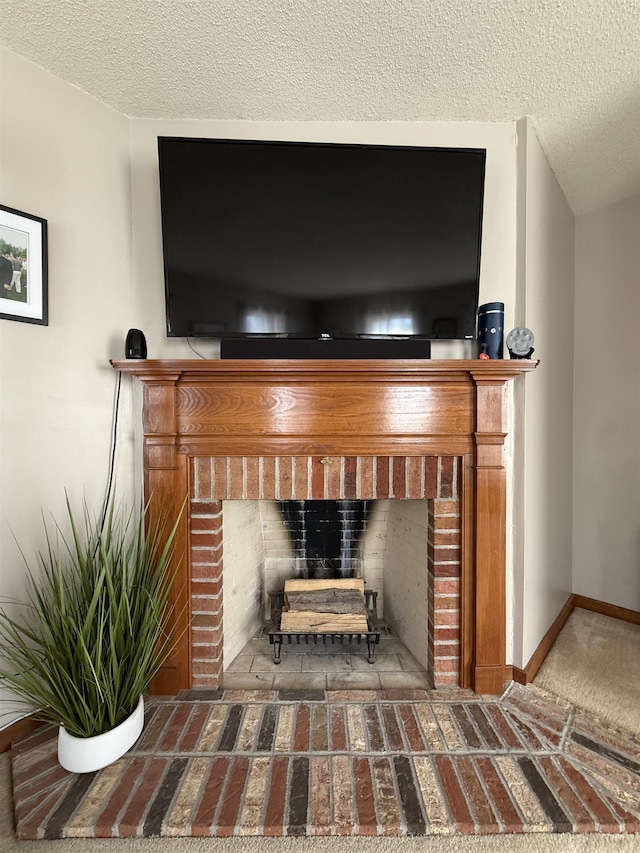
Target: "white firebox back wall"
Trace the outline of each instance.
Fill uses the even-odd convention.
[[[282,592],[285,580],[296,576],[304,567],[298,564],[293,544],[284,524],[278,502],[265,500],[258,502],[265,554],[264,565],[264,588],[265,592],[264,613],[265,618],[269,618],[269,592]],[[384,601],[382,580],[386,542],[387,501],[370,501],[370,510],[362,543],[362,564],[366,588],[378,591],[378,616],[383,614]]]
[[[363,560],[365,585],[368,590],[377,591],[377,613],[380,620],[384,614],[384,585],[383,581],[385,554],[387,546],[387,529],[390,500],[377,500],[370,502],[366,528],[363,539]]]
[[[258,501],[242,501],[225,501],[223,505],[223,550],[224,558],[223,581],[224,633],[223,653],[226,669],[262,625],[261,605],[263,593],[265,553]]]
[[[429,670],[428,655],[428,573],[427,569],[428,551],[428,502],[423,500],[381,501],[388,506],[388,520],[384,572],[384,612],[385,620],[394,632],[425,669]]]

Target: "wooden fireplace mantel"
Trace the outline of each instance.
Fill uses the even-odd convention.
[[[507,424],[506,386],[510,380],[537,367],[533,360],[127,360],[110,362],[116,370],[135,375],[144,385],[143,417],[145,490],[153,515],[167,509],[178,512],[189,492],[189,457],[207,456],[340,456],[351,455],[458,456],[462,458],[462,589],[461,686],[470,686],[479,693],[499,693],[507,676],[505,649],[506,475],[503,456]],[[162,687],[168,694],[190,687],[188,653],[180,651]],[[188,605],[188,567],[182,563],[176,595],[177,608]],[[182,517],[176,551],[186,554],[189,518]]]

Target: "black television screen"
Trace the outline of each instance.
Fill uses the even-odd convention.
[[[393,146],[160,137],[158,141],[167,323],[168,336],[240,337],[465,339],[476,336],[485,164],[486,150]]]

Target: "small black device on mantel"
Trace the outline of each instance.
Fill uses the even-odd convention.
[[[145,337],[142,331],[138,329],[130,329],[127,334],[125,344],[125,357],[128,359],[147,359],[147,346]]]
[[[167,327],[168,336],[220,338],[223,357],[282,358],[292,357],[429,358],[429,341],[436,339],[457,340],[476,339],[486,149],[160,137],[158,143]]]

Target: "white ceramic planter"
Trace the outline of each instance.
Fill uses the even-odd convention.
[[[144,720],[144,702],[141,695],[137,707],[131,715],[115,728],[102,734],[91,737],[82,738],[71,735],[61,726],[59,730],[58,741],[58,760],[63,768],[74,773],[84,773],[96,771],[114,762],[127,752],[136,742],[142,731]]]

